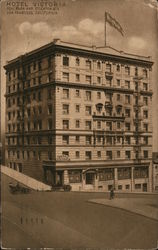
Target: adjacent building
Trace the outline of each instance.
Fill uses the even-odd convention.
[[[154,192],[158,192],[158,152],[153,152],[153,190]]]
[[[48,183],[70,184],[73,190],[81,190],[92,189],[109,191],[113,185],[117,191],[152,191],[152,91],[151,74],[153,62],[150,57],[146,57],[129,54],[114,49],[110,47],[91,47],[68,43],[56,40],[46,45],[10,61],[5,66],[7,80],[6,85],[6,166]]]

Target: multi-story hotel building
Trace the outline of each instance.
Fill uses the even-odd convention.
[[[7,80],[6,87],[6,162],[7,166],[37,179],[51,183],[71,184],[73,190],[93,189],[109,191],[113,185],[116,190],[129,191],[152,191],[152,92],[151,77],[152,63],[151,58],[129,54],[107,47],[91,47],[62,42],[58,39],[46,45],[10,61],[5,66]]]

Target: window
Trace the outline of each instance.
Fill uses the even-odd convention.
[[[111,64],[107,63],[106,66],[106,72],[111,72]]]
[[[101,105],[96,105],[96,109],[99,114],[101,113],[102,109],[103,106]]]
[[[63,89],[63,97],[64,99],[68,99],[69,97],[69,89]]]
[[[112,151],[106,151],[106,155],[108,160],[111,160],[112,158]]]
[[[48,75],[48,80],[50,83],[53,79],[53,75],[54,74],[50,73]]]
[[[86,115],[91,115],[91,106],[87,106],[86,105],[85,110]]]
[[[78,74],[76,74],[76,81],[79,82],[80,80],[80,75]]]
[[[117,101],[120,101],[121,98],[120,94],[117,94]]]
[[[80,183],[82,180],[82,174],[81,170],[70,170],[68,171],[69,177],[69,182],[72,183]]]
[[[131,152],[129,151],[125,151],[125,157],[126,159],[130,159],[131,157]]]
[[[69,82],[69,73],[65,72],[63,72],[63,81],[68,82]]]
[[[91,84],[91,76],[87,75],[86,76],[86,83]]]
[[[91,101],[91,91],[86,91],[86,99],[87,101]]]
[[[143,77],[146,78],[148,77],[148,74],[147,69],[143,69]]]
[[[41,65],[41,61],[38,62],[38,66],[39,72],[42,68]]]
[[[111,79],[106,77],[106,84],[107,86],[111,86],[112,81],[111,80]]]
[[[41,114],[42,112],[42,107],[40,105],[38,108],[38,113]]]
[[[129,66],[125,66],[125,73],[126,75],[130,75],[130,70]]]
[[[67,135],[63,135],[62,140],[64,145],[70,144],[69,143],[69,136]]]
[[[141,184],[135,184],[135,189],[141,189]]]
[[[38,83],[40,86],[41,83],[41,79],[43,78],[39,77],[38,78]]]
[[[33,93],[33,100],[36,100],[36,93]]]
[[[126,136],[125,138],[126,140],[126,142],[129,146],[130,142],[130,136]]]
[[[69,66],[69,57],[64,56],[63,59],[63,66]]]
[[[38,122],[38,130],[41,130],[42,128],[42,121],[40,119]]]
[[[117,86],[120,87],[120,79],[117,79]]]
[[[69,105],[67,104],[63,104],[63,114],[69,114]]]
[[[126,117],[130,117],[130,109],[125,109],[125,115]]]
[[[97,143],[100,144],[102,142],[102,138],[99,134],[97,137]]]
[[[86,136],[86,145],[90,145],[91,143],[91,136],[87,135],[89,136]]]
[[[130,89],[130,81],[125,81],[125,88]]]
[[[129,167],[125,167],[127,168],[118,168],[118,180],[129,179],[131,178],[131,168]]]
[[[130,123],[125,123],[125,127],[126,131],[130,131]]]
[[[148,110],[144,110],[143,113],[143,118],[146,119],[148,118]]]
[[[144,153],[144,158],[148,158],[148,151],[146,150],[144,150],[143,155]]]
[[[97,151],[97,157],[100,158],[101,158],[101,151]]]
[[[50,100],[52,99],[52,93],[51,89],[48,89],[47,94],[47,99]]]
[[[117,151],[117,158],[120,158],[120,151]]]
[[[52,119],[49,119],[48,122],[48,129],[51,130],[52,128]]]
[[[97,129],[101,129],[101,121],[97,121]]]
[[[111,131],[112,129],[112,122],[106,122],[106,126],[108,131]]]
[[[138,68],[136,66],[135,71],[135,76],[138,76]]]
[[[36,70],[36,62],[33,62],[33,70]]]
[[[31,112],[29,107],[27,110],[27,116],[30,117]]]
[[[42,139],[41,136],[38,136],[37,139],[37,143],[40,145],[42,143]]]
[[[143,103],[146,107],[148,104],[148,97],[143,97]]]
[[[31,158],[30,157],[30,151],[27,151],[27,159]]]
[[[117,65],[116,68],[117,72],[120,72],[120,65]]]
[[[119,106],[118,105],[116,109],[117,115],[120,115],[121,113],[122,108]]]
[[[41,101],[42,100],[41,93],[42,92],[38,92],[38,101]]]
[[[97,92],[97,99],[101,99],[101,92]]]
[[[33,85],[36,85],[36,78],[33,78]]]
[[[48,59],[48,67],[51,67],[51,56],[49,56]]]
[[[126,104],[130,104],[130,95],[125,95],[125,102]]]
[[[122,185],[118,185],[118,190],[122,190]]]
[[[91,68],[91,61],[90,60],[86,60],[86,68],[90,70]]]
[[[143,140],[145,145],[148,145],[148,137],[146,136],[144,136]]]
[[[80,142],[80,136],[76,135],[78,136],[75,136],[75,140],[77,144],[78,143]]]
[[[126,190],[129,190],[130,189],[130,185],[128,184],[126,185],[125,186]]]
[[[80,97],[80,90],[76,89],[75,91],[75,95],[76,97]]]
[[[80,105],[77,104],[75,107],[76,112],[79,113],[80,111]]]
[[[140,167],[135,167],[134,170],[134,178],[147,178],[149,174],[148,167],[147,166],[144,166]]]
[[[109,169],[105,169],[99,170],[99,174],[98,172],[99,176],[99,181],[113,180],[114,178],[114,169],[110,168]],[[111,190],[112,186],[113,185],[108,185],[108,190]]]
[[[77,151],[76,150],[75,155],[77,159],[80,158],[80,153],[81,152]]]
[[[117,129],[120,129],[121,127],[121,123],[119,122],[117,122]]]
[[[38,160],[41,160],[41,152],[39,150],[38,154],[37,158],[38,156]]]
[[[101,77],[97,77],[97,83],[100,84],[101,84]]]
[[[107,136],[106,139],[106,141],[108,145],[112,145],[112,137],[111,136]]]
[[[143,128],[146,133],[148,130],[148,124],[144,123]]]
[[[100,70],[101,68],[101,62],[99,61],[97,61],[97,69]]]
[[[52,141],[52,136],[50,134],[48,137],[48,144],[52,144],[53,140]]]
[[[86,126],[86,130],[91,130],[91,121],[86,121],[85,124]]]
[[[69,151],[63,151],[62,154],[64,156],[69,157]]]
[[[76,120],[76,126],[75,124],[76,128],[80,128],[80,121],[78,120]]]
[[[78,58],[76,58],[76,66],[79,66],[80,64],[80,59]]]
[[[48,160],[52,160],[52,151],[48,151]]]
[[[143,90],[146,91],[148,90],[148,84],[147,83],[143,83]]]
[[[48,105],[48,114],[52,114],[52,105]]]
[[[92,159],[92,155],[91,151],[87,151],[86,150],[85,155],[86,160],[91,160]]]
[[[69,129],[69,120],[63,120],[63,129]]]

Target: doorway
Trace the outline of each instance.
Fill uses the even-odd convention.
[[[147,192],[147,183],[143,183],[143,192]]]
[[[90,185],[94,184],[94,178],[95,174],[93,173],[86,173],[86,184],[92,184]]]

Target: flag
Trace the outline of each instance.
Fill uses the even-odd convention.
[[[116,29],[117,29],[118,33],[119,31],[123,37],[124,36],[124,32],[121,26],[116,19],[111,16],[108,12],[105,12],[105,22],[107,22],[113,27]]]

